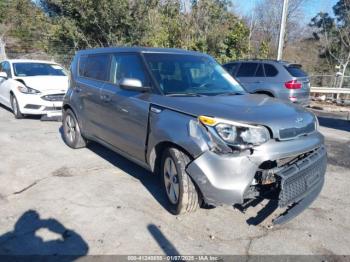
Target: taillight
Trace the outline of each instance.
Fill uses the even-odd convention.
[[[302,83],[301,83],[296,80],[290,80],[292,81],[285,82],[285,87],[288,89],[300,89],[302,87]]]

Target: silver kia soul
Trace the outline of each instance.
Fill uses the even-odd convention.
[[[253,201],[267,200],[276,209],[281,207],[282,214],[275,219],[273,223],[284,223],[300,213],[313,202],[322,189],[326,168],[326,151],[323,137],[318,130],[318,122],[315,115],[301,107],[266,96],[249,94],[211,57],[201,53],[176,49],[134,48],[102,48],[82,51],[78,52],[72,61],[70,87],[64,99],[63,112],[63,137],[69,147],[78,148],[85,147],[88,141],[95,141],[115,151],[145,168],[161,176],[164,190],[169,201],[169,208],[172,213],[177,214],[194,211],[197,207],[205,205],[236,205],[244,209]]]

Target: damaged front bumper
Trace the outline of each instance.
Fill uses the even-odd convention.
[[[237,155],[220,155],[211,151],[207,151],[189,164],[186,171],[192,178],[198,186],[206,203],[213,205],[230,204],[244,204],[248,199],[257,198],[266,198],[266,192],[262,192],[257,178],[257,174],[262,171],[262,167],[267,163],[274,163],[277,165],[268,170],[263,170],[265,172],[272,172],[275,180],[268,188],[274,192],[275,201],[277,201],[279,207],[284,207],[289,208],[285,213],[275,220],[275,223],[282,223],[286,222],[300,213],[313,202],[322,189],[326,168],[327,156],[323,136],[318,132],[293,140],[285,141],[281,142],[273,140],[258,147],[254,148],[252,152],[247,151]]]

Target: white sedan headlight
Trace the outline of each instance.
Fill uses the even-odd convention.
[[[27,94],[38,94],[41,92],[37,90],[29,87],[27,86],[18,86],[18,90],[22,93]]]
[[[204,116],[200,116],[199,121],[205,125],[215,130],[222,140],[224,140],[227,144],[235,146],[254,145],[254,146],[262,144],[266,142],[270,139],[270,135],[268,129],[263,126],[257,126],[234,122],[226,120],[209,117]]]

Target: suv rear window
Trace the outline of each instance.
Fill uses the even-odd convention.
[[[81,56],[79,60],[79,76],[95,79],[95,80],[108,81],[109,64],[110,56],[109,54],[96,54],[98,55],[93,55]]]
[[[306,77],[308,76],[306,72],[304,72],[301,68],[301,66],[285,66],[286,70],[294,77]]]

